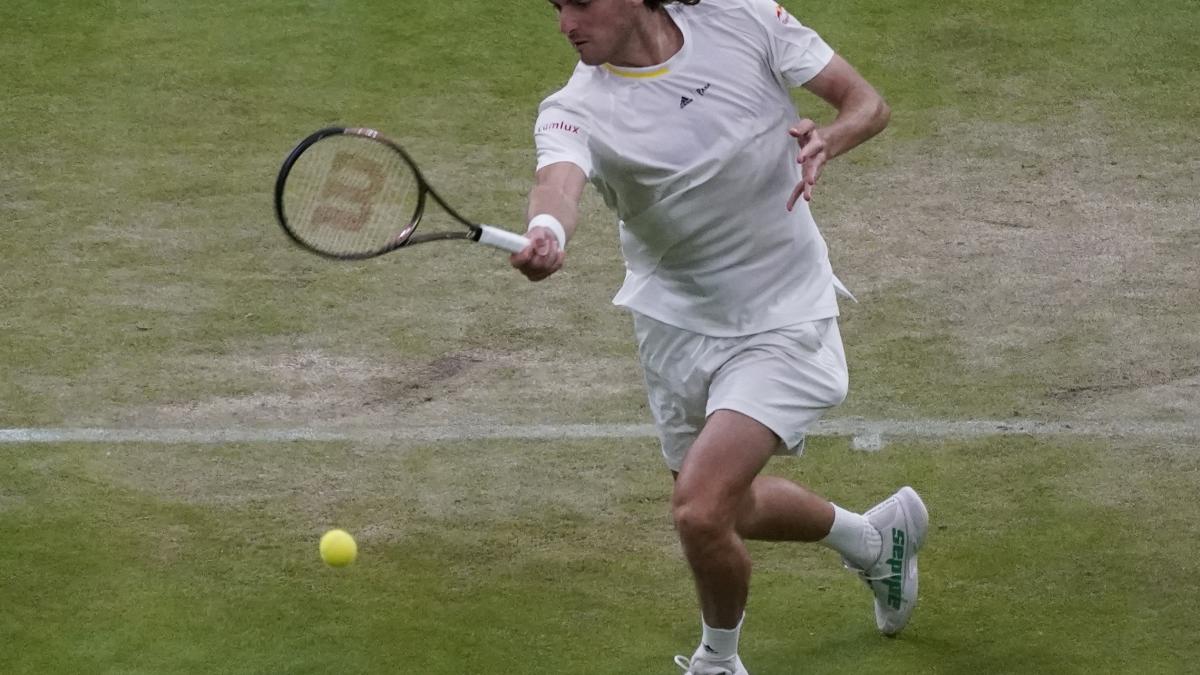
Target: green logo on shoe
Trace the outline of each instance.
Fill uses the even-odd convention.
[[[903,562],[906,537],[904,529],[893,529],[893,547],[891,556],[887,562],[893,574],[885,582],[888,587],[888,605],[895,610],[901,609],[903,590]]]

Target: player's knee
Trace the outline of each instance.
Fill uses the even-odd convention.
[[[684,541],[701,541],[721,536],[732,526],[728,511],[713,501],[682,496],[677,496],[672,502],[672,516],[679,535]]]

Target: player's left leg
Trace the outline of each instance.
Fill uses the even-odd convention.
[[[691,674],[710,673],[742,674],[746,672],[737,654],[737,644],[751,577],[751,560],[737,528],[738,514],[751,495],[753,482],[777,446],[778,438],[770,429],[744,414],[728,410],[718,410],[711,415],[687,455],[677,475],[672,498],[672,513],[683,550],[693,575],[702,611],[703,633],[700,645],[691,659],[676,658]]]

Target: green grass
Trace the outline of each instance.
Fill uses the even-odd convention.
[[[0,3],[0,214],[6,232],[0,278],[0,426],[390,427],[395,425],[647,422],[628,318],[608,304],[623,275],[612,218],[590,193],[567,268],[548,283],[528,285],[483,247],[436,246],[361,264],[331,265],[288,246],[271,218],[271,190],[278,163],[301,136],[331,122],[378,126],[407,145],[439,190],[468,216],[517,226],[534,160],[530,136],[537,103],[567,78],[573,58],[544,1],[496,3],[53,1]],[[669,485],[651,440],[544,443],[128,445],[0,445],[0,671],[20,673],[664,673],[697,639],[693,592],[666,516]],[[872,418],[1097,417],[1149,397],[1121,419],[1174,421],[1194,410],[1200,292],[1194,283],[1196,174],[1194,131],[1200,42],[1195,2],[851,2],[792,7],[883,91],[895,112],[889,132],[828,168],[815,207],[837,266],[864,302],[842,308],[853,392],[839,414]],[[756,576],[743,652],[753,673],[1186,672],[1199,656],[1195,554],[1200,476],[1194,447],[1148,439],[1007,439],[890,445],[882,454],[850,453],[844,439],[815,439],[806,459],[771,466],[858,510],[907,481],[922,489],[934,517],[918,615],[898,641],[876,636],[865,592],[824,549],[755,544]],[[322,567],[315,552],[319,533],[337,525],[358,535],[362,559],[345,571]],[[948,234],[927,224],[962,204],[973,210]],[[1006,227],[993,211],[1037,216]],[[797,92],[805,114],[830,115]]]
[[[1066,123],[1081,108],[1094,106],[1118,130],[1135,133],[1139,141],[1177,139],[1186,132],[1198,94],[1189,75],[1200,54],[1195,7],[1187,2],[1144,3],[1128,0],[1104,0],[1086,3],[1023,1],[1000,3],[943,2],[934,4],[912,1],[882,3],[871,0],[855,1],[799,8],[797,12],[885,92],[898,116],[892,132],[914,139],[929,135],[946,116],[1010,121],[1036,125]]]
[[[565,443],[485,443],[392,449],[294,445],[130,447],[16,446],[7,451],[0,565],[6,574],[3,631],[21,645],[6,655],[8,672],[567,672],[608,673],[669,672],[669,656],[693,644],[692,591],[664,511],[668,485],[652,443],[639,441],[622,450],[600,441]],[[779,460],[769,470],[811,484],[846,506],[863,509],[879,497],[879,485],[922,484],[934,524],[923,563],[921,608],[904,638],[889,641],[874,633],[868,594],[829,551],[810,546],[753,544],[757,574],[748,617],[745,652],[754,672],[1133,672],[1181,672],[1194,656],[1196,565],[1190,543],[1200,534],[1188,499],[1200,486],[1200,460],[1150,446],[1111,448],[1016,440],[900,445],[879,456],[849,452],[845,442],[817,441],[802,461]],[[360,561],[341,571],[322,566],[315,552],[320,531],[336,524],[360,533]]]

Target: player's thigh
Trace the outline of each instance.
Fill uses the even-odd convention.
[[[688,451],[675,481],[673,501],[677,504],[699,501],[732,517],[739,503],[748,496],[751,483],[768,461],[780,440],[773,431],[756,420],[739,412],[721,409],[709,416],[703,428]]]

